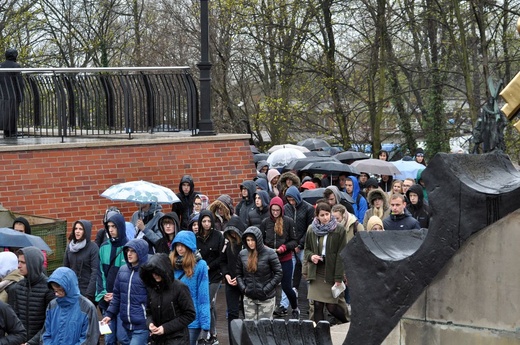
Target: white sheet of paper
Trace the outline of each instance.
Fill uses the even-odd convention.
[[[101,321],[99,321],[99,328],[101,335],[109,334],[113,333],[112,332],[108,324],[104,323]]]

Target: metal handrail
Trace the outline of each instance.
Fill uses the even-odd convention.
[[[23,97],[18,106],[19,112],[17,128],[23,135],[44,137],[51,136],[70,137],[107,136],[115,134],[127,134],[130,140],[133,133],[151,133],[163,131],[192,131],[192,135],[197,134],[199,119],[198,91],[188,66],[180,67],[128,67],[106,68],[17,68],[0,70],[0,103],[12,101],[12,88],[16,88],[17,78],[21,73],[23,81]]]

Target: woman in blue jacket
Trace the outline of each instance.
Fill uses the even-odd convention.
[[[211,321],[210,310],[209,285],[208,265],[202,258],[197,250],[196,237],[194,233],[190,231],[182,231],[177,234],[172,243],[172,251],[170,254],[170,259],[173,266],[175,279],[179,280],[188,286],[196,312],[196,319],[188,325],[190,341],[190,345],[195,345],[199,337],[206,340],[210,326]]]

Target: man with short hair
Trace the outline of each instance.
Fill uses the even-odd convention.
[[[409,188],[409,190],[405,193],[409,201],[406,207],[413,217],[419,221],[421,228],[429,228],[430,213],[429,206],[423,202],[423,197],[422,186],[415,184]]]
[[[391,195],[390,205],[391,209],[391,214],[383,220],[384,230],[404,230],[419,229],[421,228],[419,223],[406,209],[406,204],[405,197],[401,194],[395,193]]]
[[[360,174],[358,178],[358,181],[360,189],[360,192],[365,198],[368,194],[369,193],[365,192],[366,184],[368,180],[370,177],[368,173],[364,172],[360,172]]]
[[[27,332],[27,337],[25,341],[28,345],[33,345],[40,344],[40,337],[41,331],[44,325],[47,305],[55,298],[53,291],[47,286],[48,280],[43,271],[43,263],[44,259],[41,250],[32,246],[23,248],[17,251],[18,261],[18,269],[20,273],[24,278],[15,284],[15,288],[11,290],[8,296],[8,301],[24,326]]]

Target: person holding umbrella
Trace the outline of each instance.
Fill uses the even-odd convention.
[[[162,236],[158,224],[159,219],[165,214],[162,211],[162,206],[157,203],[139,203],[136,205],[140,208],[132,215],[131,222],[136,227],[136,233],[135,238],[142,238],[147,241],[149,248],[149,254],[154,254],[156,251],[155,246]]]

